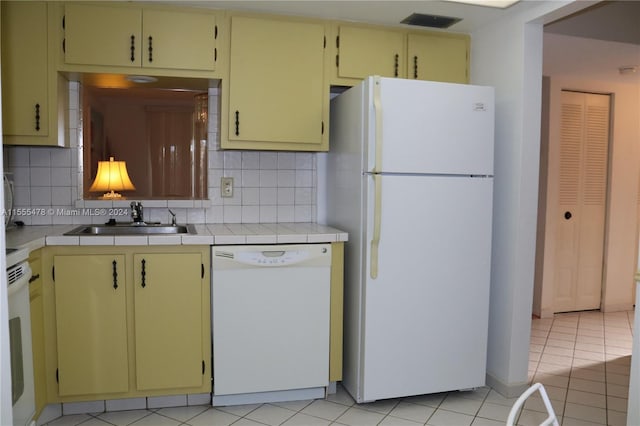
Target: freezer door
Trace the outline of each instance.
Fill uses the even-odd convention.
[[[422,81],[370,77],[365,83],[368,87],[367,144],[367,170],[382,172],[493,175],[494,131],[494,89],[490,87]]]
[[[485,378],[488,321],[492,210],[492,178],[462,178],[423,176],[382,176],[375,178],[369,175],[364,177],[368,183],[368,210],[366,214],[366,271],[364,275],[361,341],[362,353],[358,396],[358,402],[484,386]],[[379,240],[377,257],[370,249],[375,236],[375,205],[376,191],[381,198],[379,214]]]

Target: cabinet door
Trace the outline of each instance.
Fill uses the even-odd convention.
[[[412,79],[427,80],[456,83],[468,83],[468,38],[434,35],[408,34],[408,77]]]
[[[2,110],[3,134],[10,135],[47,136],[49,131],[48,114],[48,89],[47,6],[45,2],[3,2],[1,3],[2,53]]]
[[[65,62],[69,64],[104,65],[136,67],[140,67],[142,63],[141,38],[142,14],[141,9],[122,7],[118,5],[113,6],[66,3],[65,8]]]
[[[379,75],[385,77],[404,77],[404,66],[405,60],[403,54],[404,50],[403,43],[404,35],[400,32],[388,30],[343,26],[339,28],[338,38],[336,42],[338,49],[338,56],[335,63],[338,68],[338,77],[363,79],[371,75]]]
[[[217,57],[216,46],[216,39],[217,33],[215,15],[204,13],[181,12],[158,10],[143,10],[143,52],[142,63],[144,67],[196,70],[214,70]]]
[[[128,367],[125,280],[124,267],[125,257],[121,255],[59,255],[54,257],[55,304],[58,360],[59,395],[87,395],[124,392],[128,391]]]
[[[200,253],[139,253],[134,255],[134,291],[136,370],[137,390],[168,389],[202,386],[204,378],[203,373],[202,309],[202,261]]]
[[[44,337],[44,312],[43,289],[43,281],[41,275],[41,248],[29,254],[29,262],[32,272],[32,276],[29,281],[30,307],[31,330],[33,359],[35,408],[36,412],[35,418],[37,418],[47,403],[46,394],[46,373]]]
[[[321,144],[324,127],[323,118],[323,96],[328,96],[323,83],[324,25],[310,23],[262,19],[243,17],[233,17],[231,25],[230,74],[228,135],[229,141],[287,142],[297,144]]]

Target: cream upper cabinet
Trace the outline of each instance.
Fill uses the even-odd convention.
[[[106,393],[126,393],[129,389],[126,305],[126,286],[124,278],[125,260],[123,255],[88,255],[54,256],[55,300],[59,395],[64,396],[105,394]]]
[[[215,70],[217,58],[216,41],[218,31],[216,27],[216,15],[208,11],[192,11],[130,7],[120,4],[90,4],[66,3],[64,23],[64,60],[66,64],[103,66],[211,71]]]
[[[28,3],[2,2],[2,79],[3,129],[5,134],[20,135],[47,135],[48,130],[47,103],[48,98],[47,23],[47,5],[43,2]]]
[[[416,34],[410,33],[407,37],[407,75],[411,79],[427,80],[456,83],[468,83],[469,79],[468,69],[469,57],[469,37],[464,35],[430,34]]]
[[[328,112],[328,87],[324,81],[325,28],[322,24],[308,22],[236,16],[231,17],[230,65],[228,92],[228,109],[223,112],[227,117],[227,138],[222,139],[222,148],[253,149],[326,150],[328,142],[325,136]]]
[[[200,253],[136,253],[133,258],[135,311],[136,387],[140,390],[163,389],[175,389],[183,387],[199,387],[203,385],[204,377],[202,326],[203,314],[201,307],[202,288],[205,284],[201,275],[202,260]]]
[[[405,75],[404,34],[398,31],[376,28],[359,27],[344,25],[339,25],[335,42],[337,50],[335,61],[338,78],[354,78],[360,80],[371,75],[379,75],[385,77],[401,77]]]
[[[170,11],[164,10],[145,10],[143,12],[143,50],[142,61],[144,67],[202,70],[214,70],[217,59],[216,39],[218,30],[216,26],[216,16],[209,13]]]
[[[123,7],[119,5],[98,5],[65,3],[64,30],[64,62],[71,64],[102,65],[140,67],[142,63],[142,10],[138,8]]]
[[[50,6],[45,2],[32,2],[4,1],[0,3],[1,8],[2,102],[3,143],[17,145],[65,145],[64,135],[58,135],[58,105],[64,108],[66,96],[63,78],[55,72],[53,49],[48,30],[50,25],[48,9]]]

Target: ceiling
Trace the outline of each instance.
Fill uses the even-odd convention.
[[[544,75],[569,76],[634,84],[640,84],[640,10],[640,2],[632,1],[604,1],[582,11],[545,26],[544,51]],[[618,70],[625,67],[635,67],[636,71],[623,74]]]
[[[448,28],[447,31],[469,33],[507,15],[515,9],[523,9],[533,7],[537,0],[523,0],[505,9],[458,3],[459,2],[428,0],[424,1],[356,0],[337,1],[333,0],[286,0],[282,1],[258,0],[206,0],[194,1],[186,0],[179,3],[199,7],[239,10],[283,15],[302,16],[408,27],[400,22],[412,13],[419,13],[461,18],[462,20]],[[640,44],[640,1],[629,0],[623,1],[615,1],[605,0],[573,15],[547,25],[545,31],[561,34],[628,43]]]
[[[604,1],[586,9],[545,26],[545,32],[601,40],[640,45],[640,1]]]
[[[273,1],[265,0],[252,1],[248,0],[224,1],[211,0],[203,1],[194,1],[184,0],[179,4],[197,7],[238,10],[286,15],[311,17],[325,19],[331,19],[409,27],[408,25],[400,24],[402,20],[413,13],[419,13],[461,18],[463,19],[446,30],[450,31],[468,33],[506,15],[511,9],[532,7],[532,0],[522,1],[506,9],[457,3],[458,2],[427,0],[427,1],[351,0],[340,1],[322,0]]]

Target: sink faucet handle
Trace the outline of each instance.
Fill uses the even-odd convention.
[[[176,215],[171,209],[168,209],[168,210],[172,217],[171,220],[171,225],[173,226],[177,226]]]
[[[143,207],[141,202],[132,202],[130,203],[131,209],[131,217],[133,222],[142,222],[144,221],[143,216]]]
[[[134,222],[138,220],[138,213],[137,206],[135,201],[132,201],[130,204],[131,211],[130,212],[131,218]]]

